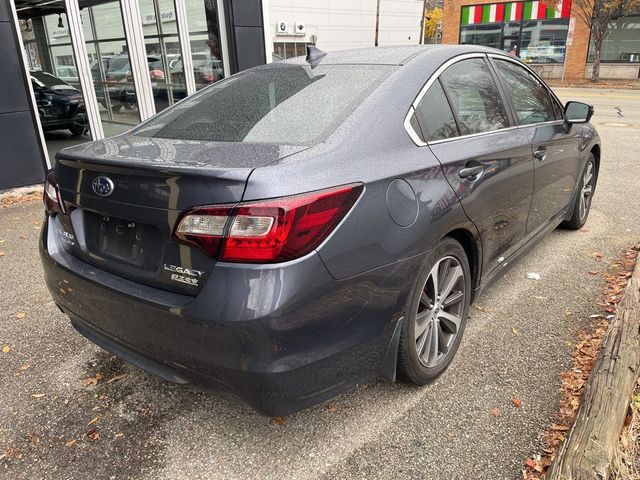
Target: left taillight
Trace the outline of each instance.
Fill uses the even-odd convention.
[[[352,208],[363,190],[363,184],[353,184],[299,195],[237,204],[233,206],[210,206],[196,208],[186,212],[181,216],[174,231],[174,236],[182,242],[197,246],[210,255],[227,262],[260,263],[271,263],[287,261],[304,256],[322,243]]]
[[[60,212],[64,212],[64,210],[59,187],[56,182],[54,173],[51,169],[47,174],[44,186],[43,201],[46,209],[49,214]]]

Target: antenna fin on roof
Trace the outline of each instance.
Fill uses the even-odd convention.
[[[323,57],[327,55],[327,53],[321,50],[316,47],[311,45],[307,45],[307,51],[306,60],[311,66],[313,68],[318,65],[318,64]]]

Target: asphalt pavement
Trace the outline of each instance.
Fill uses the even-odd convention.
[[[556,89],[563,100],[576,99],[595,104],[594,122],[603,139],[603,155],[600,176],[589,220],[582,232],[554,231],[476,301],[461,347],[450,369],[434,383],[424,388],[378,382],[366,383],[326,403],[275,422],[234,401],[195,388],[171,385],[111,356],[76,333],[51,300],[45,288],[37,250],[37,235],[43,208],[38,201],[0,208],[0,318],[0,477],[10,479],[419,479],[519,479],[522,463],[538,446],[538,436],[559,404],[560,372],[568,368],[577,332],[590,324],[589,315],[600,312],[594,302],[603,288],[603,276],[590,274],[590,269],[600,272],[625,248],[638,242],[640,238],[640,92],[631,90]],[[540,280],[528,279],[527,273],[539,273]],[[595,251],[605,255],[600,263],[593,257]],[[521,407],[515,407],[511,399],[521,399]]]

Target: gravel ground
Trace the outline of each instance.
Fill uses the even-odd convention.
[[[640,92],[625,90],[557,89],[563,99],[582,99],[596,106],[594,121],[603,139],[603,165],[587,229],[578,232],[554,231],[475,302],[482,310],[474,309],[460,350],[450,369],[432,385],[424,388],[374,382],[362,385],[327,403],[286,418],[282,424],[275,424],[244,406],[195,388],[170,385],[118,360],[79,336],[51,301],[44,286],[35,240],[43,212],[39,201],[0,208],[0,292],[0,349],[0,368],[0,477],[15,479],[174,479],[178,478],[267,479],[347,478],[352,479],[511,479],[522,478],[520,468],[524,459],[536,448],[538,431],[542,430],[559,402],[559,372],[568,367],[576,332],[589,324],[589,315],[597,312],[594,302],[604,283],[601,276],[588,274],[588,270],[603,270],[622,249],[640,240],[640,162],[635,153],[640,135]],[[95,385],[84,386],[82,381],[99,373],[104,377]],[[599,263],[589,254],[603,252],[604,260]],[[538,281],[527,279],[529,271],[541,274]],[[512,405],[514,397],[523,401],[519,409]]]

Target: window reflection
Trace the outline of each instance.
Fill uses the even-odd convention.
[[[216,0],[186,0],[187,17],[194,74],[197,90],[216,82],[224,77],[222,46],[220,38],[219,17]],[[171,74],[178,78],[184,77],[184,69],[182,60],[177,58]]]

